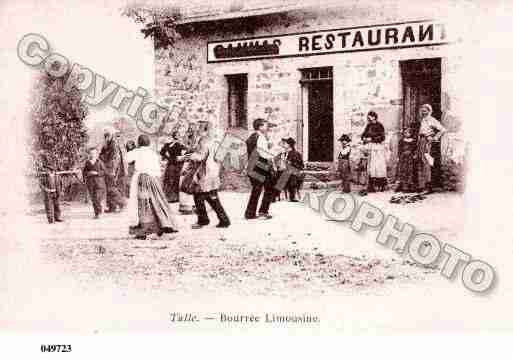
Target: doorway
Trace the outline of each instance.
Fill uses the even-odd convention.
[[[303,95],[303,127],[304,143],[303,150],[305,157],[308,162],[333,162],[334,142],[333,109],[333,88],[332,67],[302,70],[301,82]]]
[[[228,128],[239,128],[246,129],[248,128],[247,117],[247,104],[248,82],[247,74],[237,74],[233,75],[226,75],[228,87]]]
[[[441,58],[432,58],[428,59],[424,59],[401,61],[400,66],[403,85],[403,128],[411,127],[416,135],[420,124],[418,113],[420,106],[427,103],[431,105],[433,110],[432,116],[441,122],[442,111],[441,110]],[[435,161],[432,170],[432,184],[435,188],[440,186],[441,172],[441,150],[439,142],[433,142],[432,147],[431,154]]]

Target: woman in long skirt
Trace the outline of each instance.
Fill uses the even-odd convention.
[[[161,157],[165,160],[167,160],[167,164],[163,180],[163,189],[169,203],[175,203],[179,201],[179,190],[180,176],[183,165],[183,162],[178,161],[176,157],[183,155],[187,149],[186,146],[179,142],[179,132],[175,130],[172,134],[172,139],[163,146],[160,152]]]
[[[134,162],[134,175],[131,182],[129,205],[130,222],[129,233],[137,238],[145,239],[147,235],[154,233],[160,236],[165,233],[170,233],[177,232],[177,226],[172,215],[166,198],[159,184],[158,179],[160,175],[160,162],[159,155],[150,148],[150,138],[146,135],[140,135],[138,139],[138,148],[128,153],[127,158],[128,162]]]
[[[440,141],[441,136],[447,131],[438,120],[431,116],[432,112],[432,108],[429,104],[425,104],[420,107],[419,112],[421,118],[417,142],[417,170],[418,192],[424,192],[422,191],[432,192],[432,186],[431,169],[434,160],[431,156],[431,146],[433,141]]]
[[[362,140],[366,144],[366,149],[368,153],[368,158],[367,167],[368,177],[367,192],[384,191],[387,185],[386,170],[386,149],[383,143],[385,139],[385,131],[383,125],[379,122],[377,113],[370,110],[367,116],[368,123],[362,135]]]
[[[179,197],[179,213],[183,215],[192,215],[195,210],[195,204],[193,196],[184,192],[180,192]],[[191,123],[187,129],[186,138],[185,144],[188,149],[187,153],[189,154],[193,152],[192,149],[196,148],[199,140],[197,124]],[[193,164],[188,161],[185,161],[181,173],[182,175],[188,171],[188,170]],[[181,183],[182,176],[180,180]]]
[[[407,193],[416,191],[415,166],[416,157],[417,157],[415,140],[413,137],[413,132],[411,128],[406,128],[404,131],[403,137],[400,143],[399,152],[399,162],[397,168],[397,178],[399,183],[394,192],[405,192]]]

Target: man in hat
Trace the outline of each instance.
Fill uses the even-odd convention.
[[[39,155],[41,164],[41,172],[39,175],[40,186],[42,191],[46,215],[49,223],[60,222],[64,222],[61,216],[60,199],[60,193],[62,189],[62,184],[60,176],[56,172],[56,167],[54,164],[45,153],[41,151]]]
[[[280,171],[280,175],[277,179],[276,187],[280,187],[283,185],[288,194],[289,201],[294,202],[298,202],[295,195],[298,193],[303,181],[303,177],[301,172],[304,168],[302,156],[295,148],[296,141],[290,137],[288,138],[282,138],[281,143],[285,150],[283,155],[285,164],[285,171]]]
[[[269,131],[270,127],[274,126],[264,119],[258,118],[253,121],[254,133],[246,140],[248,159],[248,166],[247,170],[252,189],[245,213],[245,218],[249,220],[257,218],[257,207],[262,190],[264,190],[263,198],[258,213],[260,218],[269,219],[273,217],[269,214],[269,208],[275,193],[273,182],[274,176],[273,155],[270,151],[271,146],[268,139]]]
[[[124,208],[126,203],[123,194],[125,191],[125,180],[127,173],[127,165],[125,158],[124,147],[120,146],[116,138],[114,129],[110,128],[105,128],[104,133],[105,142],[100,153],[100,158],[106,167],[105,180],[107,196],[107,210],[104,212],[115,212],[117,207],[120,210]]]

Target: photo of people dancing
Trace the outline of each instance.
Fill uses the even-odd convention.
[[[175,217],[179,214],[196,214],[196,222],[190,228],[199,229],[210,225],[206,202],[212,208],[218,219],[217,228],[229,228],[232,223],[219,195],[221,187],[221,164],[215,158],[218,142],[214,137],[214,127],[210,121],[199,121],[191,124],[177,126],[161,147],[157,147],[158,137],[151,147],[152,137],[142,133],[137,139],[137,146],[132,138],[122,145],[120,133],[110,126],[104,129],[104,139],[100,153],[95,145],[87,150],[87,158],[82,167],[82,179],[90,198],[95,219],[99,219],[103,213],[117,213],[127,206],[130,220],[129,233],[136,238],[145,239],[151,234],[161,235],[176,232],[179,227]],[[270,212],[271,205],[283,194],[289,202],[298,202],[305,177],[305,164],[293,137],[284,137],[273,147],[271,130],[275,125],[262,118],[256,118],[253,122],[254,131],[245,141],[248,158],[247,174],[250,186],[249,197],[242,217],[247,220],[258,218],[268,220],[273,218]],[[356,188],[358,184],[362,164],[367,185],[358,193],[364,195],[387,190],[387,153],[389,145],[385,143],[385,129],[376,111],[367,112],[367,123],[360,137],[361,143],[352,144],[352,133],[344,133],[338,139],[340,146],[333,169],[339,180],[340,191],[350,194],[352,190],[353,174],[357,175]],[[404,129],[399,140],[396,183],[395,192],[418,193],[426,194],[432,191],[432,170],[435,159],[431,150],[431,145],[439,140],[446,130],[432,115],[432,108],[428,103],[419,107],[419,117],[416,125]],[[44,188],[49,223],[62,221],[58,202],[59,194],[52,181],[46,180]],[[359,161],[352,170],[352,149],[362,152]],[[102,204],[106,194],[106,211]],[[171,209],[173,204],[178,204],[176,210]]]

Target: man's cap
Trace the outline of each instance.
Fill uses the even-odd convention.
[[[343,134],[338,140],[338,141],[345,142],[349,142],[351,141],[350,137],[346,134]]]
[[[289,145],[289,146],[294,147],[296,143],[296,142],[293,138],[289,137],[290,138],[282,138],[281,140]]]

